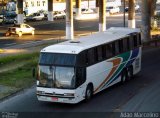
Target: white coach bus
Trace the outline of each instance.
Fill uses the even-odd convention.
[[[93,34],[89,36],[83,37],[76,41],[77,42],[69,41],[63,42],[58,44],[49,46],[41,50],[39,62],[38,66],[37,79],[37,97],[39,101],[45,101],[67,103],[77,103],[85,99],[88,100],[95,94],[119,82],[124,83],[126,80],[131,78],[141,70],[141,55],[142,51],[140,29],[118,28],[111,28],[106,31]]]

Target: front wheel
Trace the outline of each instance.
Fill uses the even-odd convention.
[[[35,33],[33,29],[32,34],[33,36]]]
[[[85,96],[85,100],[88,101],[92,98],[93,94],[93,87],[90,85],[88,85],[86,91]]]
[[[19,32],[18,35],[20,38],[22,36],[22,32]]]

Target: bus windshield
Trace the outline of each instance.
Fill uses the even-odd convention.
[[[40,65],[39,68],[39,75],[38,73],[39,77],[38,76],[39,80],[39,86],[41,87],[54,88],[69,89],[75,88],[75,72],[73,67],[66,67],[50,66],[46,66]]]
[[[41,65],[50,65],[65,66],[75,66],[76,60],[76,55],[74,54],[68,54],[54,53],[41,53],[39,63]]]

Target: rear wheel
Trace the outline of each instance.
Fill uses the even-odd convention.
[[[21,30],[18,34],[19,38],[20,36],[21,38],[22,34]]]
[[[91,84],[90,83],[87,87],[85,95],[85,100],[88,101],[92,98],[93,94],[93,88]]]
[[[127,69],[125,67],[121,73],[121,82],[122,84],[125,83],[125,82],[127,78]]]
[[[131,66],[129,67],[128,68],[128,79],[132,79],[133,77],[133,67]]]

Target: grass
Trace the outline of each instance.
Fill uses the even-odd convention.
[[[29,54],[17,55],[11,56],[0,58],[1,66],[4,67],[7,65],[11,64],[12,67],[12,63],[20,63],[24,62],[24,65],[20,66],[22,67],[19,67],[0,73],[0,83],[1,87],[5,86],[5,90],[4,91],[2,87],[1,89],[2,89],[0,93],[0,99],[13,93],[17,91],[18,90],[24,89],[33,85],[35,82],[36,81],[35,78],[32,77],[32,69],[36,67],[38,63],[39,53],[33,53]],[[8,69],[8,66],[7,67]]]
[[[39,56],[39,53],[37,52],[33,53],[25,54],[20,54],[16,55],[8,56],[0,58],[0,67],[7,65],[5,64],[16,63],[20,63],[18,62],[23,61],[32,60],[34,58]]]

